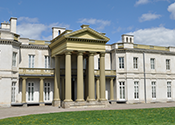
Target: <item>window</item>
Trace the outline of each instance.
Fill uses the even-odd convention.
[[[119,57],[119,68],[122,69],[124,68],[124,57]]]
[[[171,98],[171,82],[167,82],[167,97],[170,98]]]
[[[34,68],[34,55],[29,55],[29,68]]]
[[[12,88],[11,93],[11,102],[15,102],[15,96],[16,86],[16,82],[12,82],[12,86],[11,90]]]
[[[170,70],[170,59],[166,59],[166,70]]]
[[[134,69],[137,69],[138,67],[138,59],[139,58],[135,57],[133,59],[133,65]]]
[[[128,42],[128,37],[126,37],[126,42]]]
[[[151,82],[152,86],[152,98],[156,98],[156,82]]]
[[[150,59],[151,69],[155,69],[155,59],[153,58]]]
[[[132,43],[132,38],[130,38],[130,43]]]
[[[136,81],[134,83],[134,99],[139,99],[139,88],[138,83],[140,82]]]
[[[45,56],[45,68],[50,68],[50,57],[49,56]]]
[[[16,66],[16,57],[17,53],[15,52],[13,52],[12,61],[12,66]]]
[[[34,99],[34,83],[28,83],[28,101],[33,101]]]
[[[50,99],[50,92],[51,88],[50,87],[50,83],[45,83],[44,90],[45,99],[44,97],[45,101],[49,101]]]
[[[120,95],[120,99],[125,99],[125,82],[119,82]]]

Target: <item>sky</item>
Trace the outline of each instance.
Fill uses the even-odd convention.
[[[90,29],[91,28],[99,32],[106,33],[106,36],[110,38],[109,42],[107,44],[117,43],[121,42],[121,35],[125,34],[134,35],[134,44],[141,44],[163,46],[175,46],[175,0],[73,0],[22,0],[2,0],[0,6],[0,22],[8,21],[12,17],[17,17],[17,33],[22,37],[33,39],[42,40],[52,40],[52,27],[64,27],[74,31],[80,29],[82,24],[90,25]]]

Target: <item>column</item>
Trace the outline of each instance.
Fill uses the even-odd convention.
[[[62,100],[66,99],[65,98],[65,88],[64,77],[62,77]]]
[[[101,99],[100,98],[99,87],[100,89],[99,82],[99,78],[97,76],[96,81],[96,90],[97,100]]]
[[[110,81],[110,100],[114,100],[114,96],[113,87],[113,79],[115,78],[111,78]]]
[[[66,56],[65,59],[65,101],[64,99],[65,103],[67,101],[72,101],[71,96],[71,52],[66,52],[65,55]]]
[[[88,55],[86,58],[86,70],[85,75],[86,73],[85,86],[85,93],[84,91],[85,95],[84,93],[85,97],[86,101],[87,100],[88,94]]]
[[[77,100],[75,101],[84,101],[84,97],[83,88],[84,90],[83,85],[83,53],[79,52],[77,58]]]
[[[95,92],[94,77],[94,54],[92,53],[90,53],[89,56],[88,71],[88,90],[89,98],[86,100],[90,101],[94,101],[95,99]]]
[[[60,106],[60,97],[59,92],[60,78],[60,57],[59,56],[55,56],[55,70],[54,85],[54,94],[53,105],[56,106]]]
[[[106,88],[105,79],[106,81],[105,76],[105,53],[100,53],[100,99],[101,101],[105,101],[106,100],[105,95],[105,90]]]
[[[43,96],[44,82],[44,78],[42,76],[40,79],[40,87],[39,100],[40,106],[44,106],[45,105],[44,102]]]
[[[23,79],[22,84],[22,103],[25,103],[22,105],[27,106],[25,105],[26,103],[26,79],[28,78],[24,77],[21,79]]]

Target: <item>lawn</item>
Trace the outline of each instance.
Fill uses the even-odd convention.
[[[48,114],[30,115],[26,116],[9,118],[3,119],[0,120],[0,125],[5,124],[33,124],[67,124],[72,124],[70,125],[77,124],[81,125],[84,124],[100,124],[98,125],[107,124],[118,124],[120,125],[125,124],[123,125],[130,124],[140,124],[138,125],[150,124],[154,125],[157,124],[162,125],[175,124],[175,107],[171,108],[162,108],[146,109],[142,109],[122,110],[113,110],[93,111],[84,111],[70,112],[52,113]]]

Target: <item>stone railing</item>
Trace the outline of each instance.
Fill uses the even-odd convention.
[[[54,69],[52,68],[19,68],[19,74],[22,75],[54,75]]]

